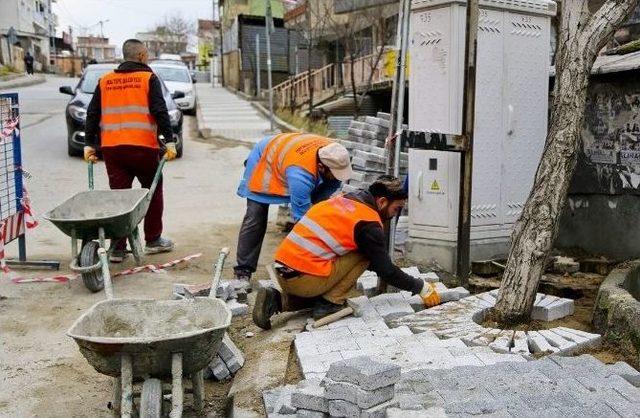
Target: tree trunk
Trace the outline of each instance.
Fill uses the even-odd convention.
[[[566,196],[576,163],[590,73],[594,61],[598,53],[610,38],[615,30],[638,4],[638,0],[608,0],[593,14],[588,13],[588,0],[563,0],[561,4],[561,25],[556,58],[556,75],[550,127],[543,153],[530,194],[512,234],[512,244],[497,300],[495,310],[496,318],[503,323],[515,323],[529,321],[539,282],[544,270],[546,258],[551,250],[557,233],[559,220],[566,201]]]

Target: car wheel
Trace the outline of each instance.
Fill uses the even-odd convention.
[[[183,155],[183,141],[181,136],[180,136],[176,149],[177,158],[181,158]]]
[[[75,157],[83,155],[83,152],[73,147],[69,138],[68,141],[68,156]]]

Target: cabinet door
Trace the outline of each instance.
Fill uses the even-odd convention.
[[[503,82],[502,77],[504,62],[504,11],[481,9],[479,16],[477,69],[476,82],[473,181],[471,220],[473,226],[497,225],[502,223],[501,193],[502,159],[503,115],[501,111],[503,104]]]
[[[464,45],[464,27],[460,17],[464,18],[463,9],[457,5],[426,10],[415,10],[411,12],[409,45],[410,63],[409,80],[411,88],[409,99],[409,129],[452,134],[459,134],[461,130],[461,112],[463,69]]]
[[[409,149],[409,212],[410,224],[449,229],[453,231],[456,225],[458,205],[458,175],[460,160],[460,153],[427,150]]]
[[[506,223],[513,223],[518,219],[531,189],[546,137],[547,130],[550,30],[548,18],[510,12],[506,14],[508,21],[506,22],[505,75],[506,87],[504,115],[506,123],[506,134],[503,144],[503,167],[502,200]]]

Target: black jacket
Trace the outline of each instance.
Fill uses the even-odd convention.
[[[149,111],[155,121],[158,128],[158,133],[164,136],[164,142],[174,142],[172,129],[168,112],[162,91],[161,82],[154,73],[150,78],[149,93]],[[101,100],[100,87],[100,82],[97,86],[87,110],[87,116],[85,128],[85,141],[86,145],[96,148],[100,145]],[[151,68],[144,64],[130,61],[125,61],[114,71],[118,73],[123,73],[143,71],[152,72]]]
[[[420,293],[424,284],[423,280],[416,278],[404,272],[394,264],[389,255],[384,230],[377,222],[373,222],[361,221],[356,224],[354,234],[355,241],[359,252],[370,262],[368,269],[375,272],[384,282],[400,289],[410,291],[414,294]],[[345,197],[365,204],[375,210],[377,209],[373,195],[364,189],[360,191],[346,194]]]

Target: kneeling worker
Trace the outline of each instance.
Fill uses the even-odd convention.
[[[343,308],[346,300],[359,294],[356,288],[357,280],[367,268],[375,272],[385,282],[398,288],[420,295],[427,306],[435,306],[441,302],[434,285],[409,275],[393,264],[387,252],[383,221],[394,217],[404,206],[407,195],[400,180],[392,176],[381,176],[365,190],[338,196],[315,205],[300,219],[278,248],[275,255],[277,277],[284,294],[273,288],[261,288],[258,293],[253,313],[254,323],[264,329],[271,329],[270,317],[279,312],[296,310],[313,304],[315,319],[331,314]]]

